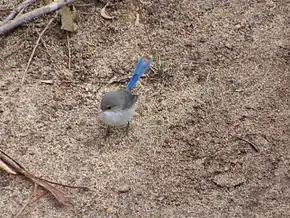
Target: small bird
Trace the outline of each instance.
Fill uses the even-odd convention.
[[[127,135],[129,130],[130,122],[134,113],[134,106],[138,99],[138,95],[132,94],[132,90],[145,72],[149,69],[152,63],[150,60],[145,60],[143,56],[138,62],[131,78],[127,86],[128,87],[122,87],[115,91],[112,91],[105,93],[101,100],[100,106],[101,110],[100,117],[103,122],[108,125],[106,137],[110,134],[110,126],[123,126],[127,125]]]

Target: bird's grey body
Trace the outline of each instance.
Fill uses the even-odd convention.
[[[126,87],[127,88],[122,88],[116,91],[112,91],[105,94],[102,99],[100,105],[102,111],[100,115],[101,120],[108,125],[107,132],[106,136],[108,136],[110,126],[120,126],[127,125],[127,135],[128,133],[128,128],[134,112],[134,106],[137,100],[138,96],[133,94],[131,91],[134,88],[141,77],[150,67],[153,61],[146,60],[143,56],[138,62],[130,79]]]
[[[119,90],[106,93],[102,98],[100,106],[102,111],[100,115],[101,120],[105,123],[110,126],[117,126],[128,125],[130,122],[132,118],[134,111],[134,106],[137,100],[138,96],[133,94],[132,93],[131,91],[125,88],[124,88],[119,89]]]

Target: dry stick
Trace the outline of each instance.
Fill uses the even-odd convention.
[[[1,160],[5,163],[16,172],[19,172],[19,169],[25,170],[25,168],[21,165],[18,163],[12,158],[0,149],[0,160]]]
[[[27,199],[26,202],[18,212],[15,216],[14,218],[16,218],[20,217],[21,214],[24,210],[29,204],[32,200],[33,197],[37,190],[38,185],[35,183],[34,186]]]
[[[1,24],[0,29],[0,35],[3,34],[4,34],[17,27],[21,25],[26,22],[45,14],[50,13],[59,9],[63,6],[71,3],[77,0],[60,0],[51,3],[47,5],[24,14],[14,19],[7,22]]]
[[[38,195],[37,191],[38,186],[35,182],[34,184],[34,188],[32,192],[31,193],[30,197],[29,197],[27,202],[21,209],[14,218],[18,218],[19,216],[28,205],[33,203],[35,202],[46,195],[47,195],[48,192],[39,193]],[[36,196],[33,195],[37,194]]]
[[[68,197],[67,198],[63,192],[57,189],[53,186],[45,181],[42,180],[35,177],[31,174],[26,171],[25,171],[23,175],[28,178],[32,180],[32,181],[40,186],[41,186],[50,192],[60,203],[64,205],[68,205],[70,203],[70,199]]]
[[[26,74],[31,63],[35,52],[37,47],[38,47],[40,41],[42,36],[47,29],[48,29],[49,25],[53,22],[56,17],[57,17],[58,13],[56,13],[54,17],[50,20],[46,26],[39,35],[39,36],[34,47],[29,59],[28,63],[24,72],[21,82],[21,84],[23,84],[25,79]]]
[[[66,187],[70,188],[79,189],[89,190],[89,188],[84,186],[76,186],[68,185],[60,183],[59,183],[45,179],[40,177],[34,176],[36,178],[42,180],[51,184],[60,185],[58,186]]]
[[[36,180],[38,181],[41,180],[47,183],[49,183],[65,187],[72,188],[89,190],[89,188],[84,186],[77,186],[67,185],[55,182],[38,177],[31,174],[27,172],[23,166],[18,163],[13,159],[1,150],[0,151],[0,160],[1,160],[8,165],[16,172],[23,175],[28,177],[28,178],[32,180],[32,177]]]
[[[0,159],[10,167],[16,172],[21,175],[29,179],[38,185],[41,186],[48,191],[62,204],[67,205],[69,202],[69,198],[67,198],[63,192],[57,189],[53,186],[47,182],[37,178],[33,175],[31,174],[27,171],[18,163],[2,151],[0,149]]]
[[[49,193],[46,191],[41,192],[43,193],[38,193],[38,195],[33,199],[31,199],[30,204],[34,203],[35,202],[39,199],[47,195]]]
[[[238,139],[247,143],[248,143],[255,152],[259,152],[259,150],[255,144],[243,138],[237,136]]]
[[[22,11],[28,6],[36,0],[27,0],[25,1],[19,5],[16,9],[14,9],[10,15],[6,18],[2,21],[4,22],[0,22],[0,24],[2,24],[11,20],[21,11]]]
[[[67,40],[68,54],[68,67],[70,71],[71,68],[71,55],[70,42],[69,33],[67,30]]]
[[[47,191],[43,191],[41,192],[37,193],[39,192],[37,192],[35,197],[34,198],[30,200],[29,205],[30,209],[29,207],[30,212],[31,210],[33,211],[37,206],[37,204],[36,204],[32,206],[32,204],[36,202],[41,198],[47,195],[48,193]]]
[[[43,45],[44,46],[49,57],[51,58],[51,55],[49,51],[46,43],[42,37],[40,37],[40,39]],[[40,35],[40,34],[36,29],[36,31],[38,35],[39,37]]]

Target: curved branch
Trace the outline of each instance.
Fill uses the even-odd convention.
[[[10,15],[6,18],[5,18],[3,22],[0,22],[0,24],[2,24],[11,20],[22,10],[26,8],[30,4],[36,0],[27,0],[25,1],[19,5],[16,9],[14,9]]]
[[[8,21],[4,23],[0,26],[0,35],[6,34],[6,33],[19,26],[26,22],[27,22],[42,15],[55,11],[59,9],[63,6],[71,3],[77,0],[60,0],[56,2],[53,2],[47,5],[40,8],[38,8],[30,12],[24,14],[18,17],[17,17],[13,20]]]

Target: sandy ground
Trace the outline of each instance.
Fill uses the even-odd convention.
[[[64,189],[73,199],[73,206],[61,207],[49,194],[33,204],[23,212],[22,217],[222,217],[290,217],[290,203],[289,89],[290,85],[289,64],[290,43],[289,39],[290,11],[286,0],[266,1],[156,0],[113,0],[107,8],[107,13],[116,17],[112,20],[105,20],[100,15],[100,9],[105,5],[105,1],[79,1],[77,9],[79,13],[77,32],[70,35],[71,69],[68,68],[67,34],[60,30],[60,16],[51,24],[36,52],[23,84],[21,82],[30,55],[40,32],[54,15],[50,14],[26,24],[0,39],[0,126],[1,148],[35,174],[59,182],[92,187],[90,191]],[[128,137],[123,129],[115,129],[108,140],[104,141],[105,127],[97,117],[100,99],[103,93],[126,83],[108,84],[112,80],[129,76],[137,60],[143,55],[153,60],[157,70],[148,72],[134,91],[140,95],[137,111]],[[32,186],[27,180],[0,172],[0,217],[11,217],[21,208],[29,194]],[[0,0],[1,9],[13,8],[17,2]],[[139,26],[134,25],[137,12],[140,17]],[[52,80],[54,84],[44,84],[41,80]],[[79,4],[94,3],[88,7]]]

